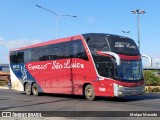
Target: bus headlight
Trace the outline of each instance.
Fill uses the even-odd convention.
[[[122,95],[122,92],[119,92],[119,95]]]
[[[117,87],[122,88],[124,87],[120,85]]]

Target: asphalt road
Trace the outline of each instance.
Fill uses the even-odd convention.
[[[86,100],[83,96],[61,95],[51,94],[43,94],[40,96],[29,96],[24,93],[21,93],[13,90],[5,89],[0,89],[0,111],[52,111],[80,111],[80,116],[81,118],[78,116],[76,118],[71,116],[69,117],[64,117],[66,116],[62,114],[66,114],[65,112],[61,112],[62,116],[57,118],[63,120],[63,119],[82,119],[83,114],[86,118],[86,119],[92,120],[97,119],[95,113],[99,113],[97,111],[149,111],[160,111],[160,93],[149,94],[139,95],[141,96],[136,96],[121,98],[111,98],[99,97],[94,101],[90,101]],[[110,117],[110,119],[125,120],[129,119],[128,117],[120,118],[122,117]],[[88,114],[86,111],[95,111],[91,116],[91,117],[86,115]],[[101,116],[106,113],[102,112],[101,113],[99,119],[106,119]],[[49,116],[48,117],[50,118],[44,118],[41,120],[49,120],[54,119]],[[5,120],[9,120],[9,118],[2,118]],[[117,112],[113,112],[113,114],[117,115]],[[12,120],[22,120],[17,118],[15,119]],[[150,117],[144,118],[150,120]],[[133,117],[130,119],[135,119],[135,117]],[[152,119],[159,119],[156,117]],[[53,116],[55,115],[48,113],[49,114]],[[136,119],[139,119],[138,116]],[[25,119],[29,120],[28,118]],[[91,114],[90,112],[88,113]]]

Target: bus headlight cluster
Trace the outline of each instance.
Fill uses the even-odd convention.
[[[120,85],[117,87],[122,88],[124,87]]]

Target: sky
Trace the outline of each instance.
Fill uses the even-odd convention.
[[[140,50],[141,54],[145,54],[153,58],[153,66],[160,66],[160,12],[160,0],[0,0],[0,60],[0,64],[5,63],[9,63],[9,50],[11,49],[29,45],[50,40],[57,39],[57,19],[56,15],[43,9],[36,7],[36,4],[52,11],[59,15],[59,38],[62,38],[79,34],[90,33],[106,33],[126,36],[132,38],[137,43],[138,39],[137,30],[137,15],[130,12],[133,10],[145,10],[146,13],[140,15],[140,23],[139,21],[140,29]],[[77,17],[63,16],[61,15],[68,15],[79,16]],[[144,59],[144,64],[147,65],[147,60]],[[128,33],[124,33],[121,31],[131,31]]]

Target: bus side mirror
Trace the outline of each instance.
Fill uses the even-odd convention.
[[[149,65],[152,66],[152,58],[150,56],[146,55],[141,55],[141,57],[143,57],[148,58],[149,62]]]
[[[117,65],[120,65],[121,64],[121,60],[118,54],[114,53],[115,52],[105,51],[101,51],[102,54],[105,54],[113,56],[116,60]]]

